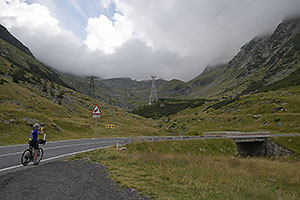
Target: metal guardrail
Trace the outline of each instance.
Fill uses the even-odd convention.
[[[253,132],[249,132],[233,131],[217,131],[213,132],[203,132],[203,134],[218,134],[233,135],[249,135],[264,134],[270,134],[270,132],[268,131],[263,131]]]
[[[234,133],[242,133],[244,134],[226,135],[210,135],[190,136],[166,136],[142,137],[130,138],[126,138],[128,144],[134,140],[149,141],[155,142],[158,141],[172,141],[189,140],[210,139],[216,139],[225,138],[234,139],[237,141],[263,141],[271,137],[278,136],[300,136],[300,134],[272,134],[266,134],[270,132],[237,132],[239,131],[235,132]],[[228,133],[232,133],[234,132],[226,132]],[[222,132],[217,132],[220,133]]]

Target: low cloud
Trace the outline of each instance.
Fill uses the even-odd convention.
[[[124,19],[125,18],[116,12],[113,18],[114,23],[105,16],[101,15],[96,18],[89,18],[87,28],[86,26],[87,37],[84,42],[88,47],[92,51],[97,50],[95,49],[102,50],[107,54],[111,53],[115,53],[115,49],[120,46],[124,43],[132,38],[133,33],[132,26],[129,22]]]
[[[298,0],[272,0],[256,1],[236,18],[233,17],[243,8],[252,2],[252,0],[243,1],[235,0],[225,2],[216,0],[208,1],[191,0],[187,2],[182,1],[114,0],[104,0],[105,6],[109,7],[111,3],[115,4],[117,10],[112,19],[100,14],[96,17],[90,17],[85,28],[87,36],[83,41],[71,31],[61,28],[59,19],[53,17],[47,7],[37,3],[28,4],[24,1],[15,0],[0,1],[0,23],[7,27],[15,36],[28,46],[39,60],[61,71],[81,75],[96,75],[103,78],[120,77],[129,77],[137,79],[148,79],[153,74],[160,78],[169,79],[176,78],[184,80],[188,80],[198,75],[206,65],[227,61],[238,51],[241,46],[256,35],[272,32],[284,16],[294,13],[299,13],[300,7]],[[195,36],[227,2],[228,4],[226,9],[196,37]]]

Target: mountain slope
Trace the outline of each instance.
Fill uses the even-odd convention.
[[[256,92],[260,92],[279,89],[281,88],[300,85],[300,29],[300,18],[295,18],[285,19],[275,30],[273,34],[264,36],[257,36],[243,46],[233,59],[227,63],[207,67],[200,75],[187,82],[175,80],[157,82],[157,86],[158,98],[166,98],[189,99],[197,98],[224,99]],[[130,110],[147,104],[151,88],[151,81],[146,82],[136,81],[129,79],[109,79],[111,80],[102,80],[98,90],[117,103],[115,105],[125,107]]]
[[[0,145],[23,143],[27,142],[29,133],[32,124],[37,122],[45,126],[45,130],[48,140],[83,138],[88,138],[95,137],[94,131],[95,121],[91,116],[91,112],[94,106],[98,104],[103,113],[101,117],[98,121],[98,137],[128,136],[164,134],[159,131],[156,123],[138,116],[128,113],[119,108],[107,104],[98,99],[94,99],[72,89],[69,85],[65,83],[64,77],[38,61],[33,57],[23,52],[16,47],[5,41],[0,38]],[[114,124],[115,129],[106,129],[105,124]]]
[[[17,48],[26,54],[33,57],[33,55],[31,51],[18,40],[12,35],[9,32],[5,27],[0,24],[0,38],[5,41],[12,45],[13,46]]]
[[[40,83],[41,78],[42,79],[50,81],[66,87],[69,87],[60,77],[58,74],[48,67],[44,65],[38,61],[33,57],[26,54],[17,48],[8,43],[0,38],[0,62],[1,66],[0,71],[1,74],[5,74],[7,76],[15,76],[18,80],[23,81],[34,83]]]
[[[282,79],[292,79],[299,74],[300,62],[300,18],[285,19],[275,30],[273,34],[269,36],[264,36],[256,37],[242,47],[240,51],[228,64],[214,67],[216,68],[210,71],[211,76],[205,71],[199,76],[189,82],[193,89],[193,96],[208,97],[213,96],[217,97],[228,96],[235,96],[241,94],[247,94],[250,92],[264,91],[268,88],[275,84],[283,88]],[[299,85],[300,81],[297,79],[292,81],[292,85]],[[286,86],[291,86],[287,80],[285,80]],[[206,84],[202,85],[204,81]],[[210,80],[205,82],[206,79]]]
[[[131,110],[138,106],[143,105],[148,103],[151,87],[152,81],[150,80],[140,81],[134,80],[130,78],[113,78],[109,79],[99,79],[95,81],[95,97],[111,105],[117,106],[123,108],[127,110]],[[72,75],[65,75],[60,75],[66,83],[82,93],[88,95],[89,87],[89,79],[82,77],[76,77]],[[167,82],[167,81],[160,79],[156,80],[156,86],[159,87]]]

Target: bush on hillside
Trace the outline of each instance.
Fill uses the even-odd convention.
[[[64,96],[64,92],[62,91],[61,90],[58,96],[56,96],[60,99],[63,99],[64,98],[63,94]]]
[[[43,85],[43,89],[42,90],[43,92],[47,92],[47,82],[45,81]]]
[[[20,82],[18,81],[26,81],[27,79],[25,77],[25,71],[21,69],[22,70],[15,70],[12,75],[13,82],[18,83]]]
[[[210,106],[205,109],[205,111],[209,109],[210,108],[214,108],[212,109],[217,110],[229,104],[239,100],[240,98],[238,95],[237,97],[224,100]]]
[[[167,116],[178,113],[178,112],[187,108],[192,108],[200,106],[204,104],[204,103],[209,100],[203,99],[193,99],[189,100],[173,99],[161,99],[157,102],[150,105],[144,105],[137,108],[132,111],[132,113],[148,118],[158,119],[159,118],[163,116]]]

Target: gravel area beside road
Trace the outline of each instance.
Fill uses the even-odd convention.
[[[117,200],[137,200],[151,199],[148,197],[139,195],[136,191],[129,188],[123,188],[112,180],[107,177],[108,173],[106,167],[96,163],[92,163],[82,160],[75,161],[58,161],[46,163],[36,166],[28,166],[26,170],[21,170],[11,173],[0,175],[0,200],[21,199],[45,199],[43,200],[62,199],[66,200],[69,199],[81,199],[88,200],[86,199]]]

